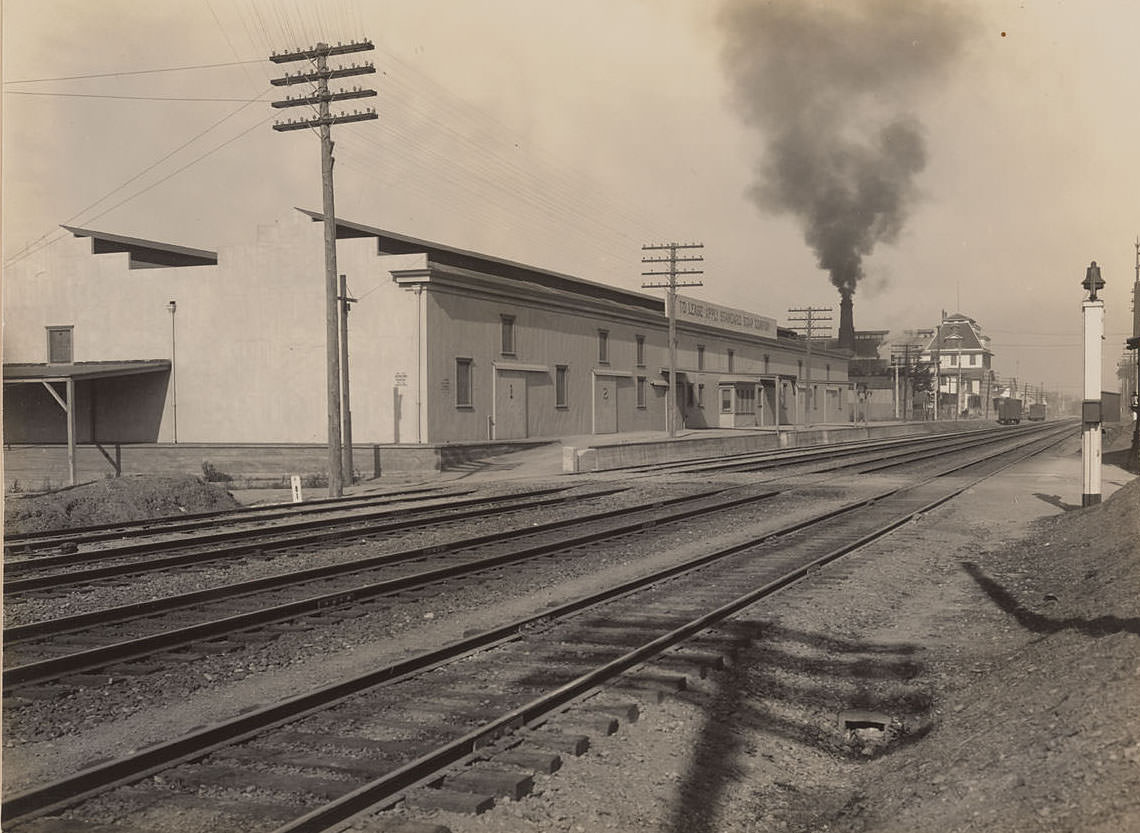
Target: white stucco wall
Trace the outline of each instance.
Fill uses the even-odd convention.
[[[74,361],[170,359],[172,351],[170,300],[176,300],[175,330],[178,438],[180,442],[325,442],[327,437],[325,286],[321,224],[291,214],[279,223],[259,227],[254,243],[220,249],[218,266],[128,269],[128,254],[91,254],[91,239],[71,237],[16,265],[4,275],[4,362],[45,362],[47,325],[74,325]],[[362,378],[353,403],[357,442],[389,440],[392,432],[391,401],[365,383],[372,374],[392,375],[381,365],[392,360],[390,353],[408,350],[410,293],[396,286],[375,254],[375,240],[340,240],[337,270],[348,275],[351,292],[361,299],[350,316],[353,375]],[[173,411],[169,395],[158,440],[173,440]]]

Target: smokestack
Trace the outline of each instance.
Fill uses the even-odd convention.
[[[853,322],[853,299],[849,296],[843,296],[840,305],[840,318],[838,336],[838,345],[840,349],[845,349],[854,352],[855,348],[855,334]]]
[[[805,240],[843,299],[840,343],[848,347],[854,342],[850,300],[864,274],[864,261],[880,243],[896,243],[919,193],[915,180],[927,161],[924,130],[915,113],[928,101],[927,90],[945,76],[975,25],[958,4],[941,0],[850,0],[841,4],[821,0],[724,0],[720,21],[725,40],[723,57],[742,119],[763,135],[763,153],[748,195],[761,211],[797,218]]]

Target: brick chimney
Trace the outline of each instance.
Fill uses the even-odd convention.
[[[853,301],[850,295],[846,295],[841,298],[840,311],[840,318],[838,334],[838,345],[840,349],[855,351],[855,334],[853,322]]]

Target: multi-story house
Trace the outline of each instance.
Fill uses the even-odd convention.
[[[978,415],[984,411],[986,401],[990,396],[992,352],[989,339],[975,320],[961,313],[954,313],[943,318],[923,348],[920,360],[934,367],[934,385],[938,392],[939,416]]]

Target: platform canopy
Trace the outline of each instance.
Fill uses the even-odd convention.
[[[84,380],[169,371],[172,363],[167,358],[153,360],[109,361],[98,361],[67,363],[7,363],[3,365],[3,380],[4,384],[15,383],[56,382],[71,380]]]
[[[170,372],[171,360],[157,359],[130,361],[99,361],[68,363],[16,363],[3,365],[3,384],[41,384],[63,410],[66,418],[69,473],[70,484],[74,486],[77,480],[75,426],[75,382],[143,374]],[[62,394],[54,386],[61,382],[65,387]]]

